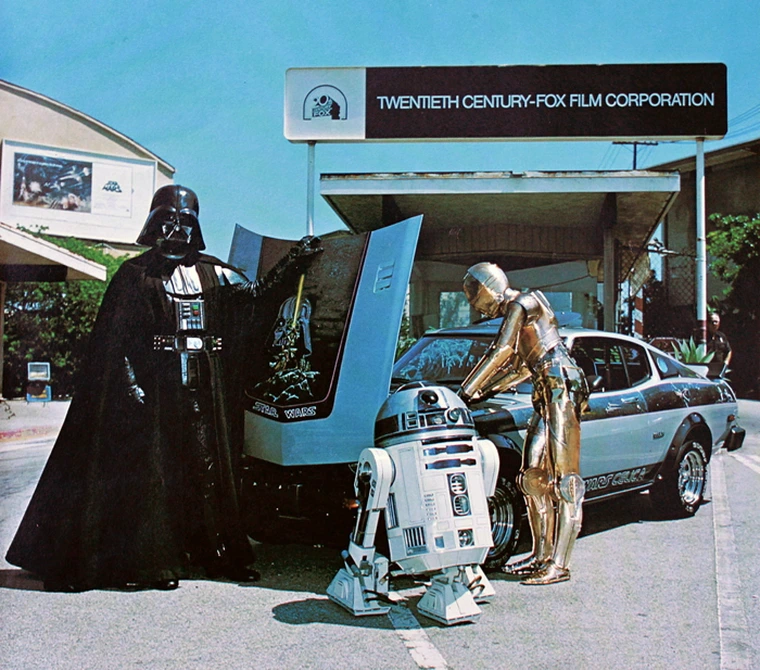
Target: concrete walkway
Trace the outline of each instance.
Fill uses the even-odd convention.
[[[47,438],[56,436],[64,420],[70,404],[70,400],[60,401],[53,401],[48,403],[36,402],[28,403],[24,400],[0,400],[0,450],[6,448],[9,444]]]

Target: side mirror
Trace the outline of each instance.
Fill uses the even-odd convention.
[[[596,392],[602,390],[603,386],[603,378],[599,375],[594,374],[588,375],[586,377],[587,382],[590,392]]]

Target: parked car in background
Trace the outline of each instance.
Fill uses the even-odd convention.
[[[660,350],[632,337],[593,330],[564,328],[560,331],[571,354],[586,374],[592,390],[582,421],[581,472],[586,485],[586,501],[590,503],[648,489],[655,508],[666,516],[692,516],[703,501],[708,465],[714,450],[724,445],[730,450],[741,447],[745,431],[738,426],[736,396],[727,382],[703,377]],[[519,539],[525,513],[524,501],[516,483],[527,424],[532,413],[530,381],[470,408],[480,434],[491,439],[499,447],[501,465],[498,486],[491,502],[494,546],[489,555],[489,564],[501,564],[514,552]],[[399,359],[394,366],[392,384],[396,387],[412,381],[425,380],[457,389],[497,334],[500,319],[473,326],[441,330],[426,334]]]

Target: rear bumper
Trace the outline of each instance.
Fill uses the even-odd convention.
[[[732,426],[724,442],[724,446],[727,451],[733,451],[739,449],[743,444],[746,434],[746,430],[737,426]]]

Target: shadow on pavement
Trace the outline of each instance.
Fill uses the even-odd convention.
[[[17,590],[36,591],[45,591],[42,580],[27,571],[20,569],[5,569],[0,571],[0,588],[4,588]]]
[[[645,492],[626,495],[612,500],[583,505],[583,524],[579,538],[635,523],[652,522],[664,522],[676,520],[673,516],[666,515],[653,508],[649,494]],[[700,509],[710,504],[710,500],[705,498]]]
[[[393,629],[393,626],[387,616],[379,615],[356,617],[338,605],[326,599],[306,598],[306,599],[288,602],[276,606],[272,609],[274,617],[279,622],[292,625],[302,625],[315,623],[342,626],[352,626],[362,628]]]

